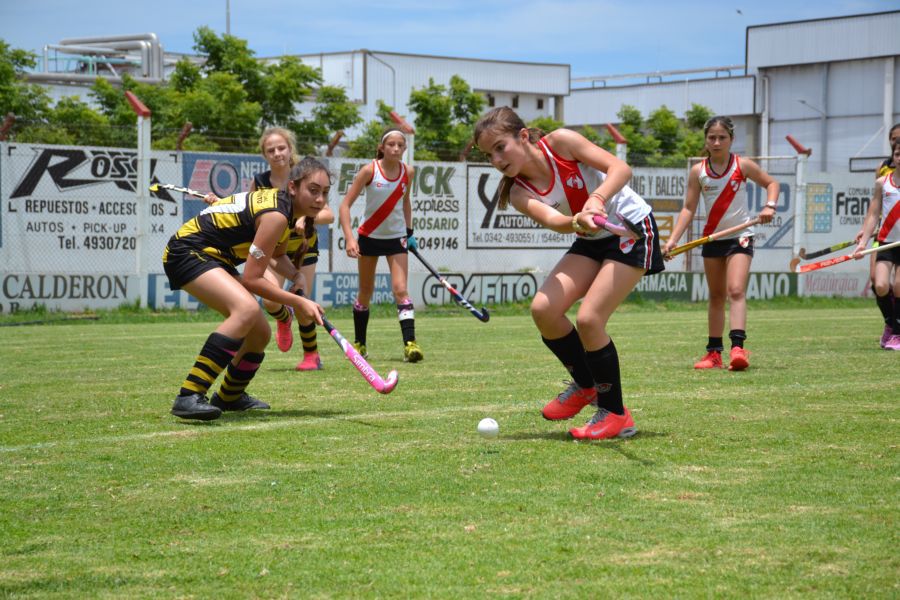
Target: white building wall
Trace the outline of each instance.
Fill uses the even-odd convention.
[[[695,80],[617,87],[574,89],[564,101],[564,121],[570,126],[600,125],[619,122],[617,115],[622,105],[626,104],[636,107],[644,116],[665,105],[681,118],[693,103],[710,107],[715,113],[734,116],[754,114],[753,97],[754,77],[733,77],[715,79]]]
[[[807,21],[755,26],[748,27],[746,35],[747,59],[747,72],[752,75],[759,69],[775,66],[798,65],[900,55],[900,11]]]
[[[526,120],[542,116],[553,116],[555,105],[553,98],[569,94],[570,65],[495,61],[416,55],[357,50],[350,52],[308,55],[298,57],[306,64],[322,69],[324,82],[328,85],[341,86],[348,90],[348,97],[361,105],[361,115],[366,122],[376,118],[378,100],[394,107],[397,112],[413,121],[413,116],[407,104],[412,91],[427,86],[432,78],[435,84],[448,86],[453,74],[462,77],[474,91],[494,95],[496,106],[511,105],[513,96],[519,96],[519,109]],[[303,115],[313,108],[313,103],[305,103],[299,107]],[[537,98],[544,98],[544,109],[537,109]],[[359,133],[359,127],[345,133],[351,138]]]
[[[838,171],[850,169],[850,157],[873,157],[886,155],[887,132],[884,126],[885,76],[886,62],[893,59],[868,59],[761,69],[758,75],[767,77],[770,83],[769,107],[770,155],[793,152],[783,137],[789,133],[814,152],[808,163],[811,170],[826,171]],[[894,98],[889,119],[895,122],[898,114],[896,87],[897,68],[894,64]]]

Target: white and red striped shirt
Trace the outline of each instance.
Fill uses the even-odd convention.
[[[877,240],[881,243],[900,241],[900,190],[894,180],[895,171],[885,176],[882,186],[882,212],[883,218],[882,223],[876,235]]]
[[[383,172],[379,160],[374,160],[373,165],[373,176],[366,188],[366,200],[364,220],[358,229],[358,234],[377,239],[392,239],[406,236],[406,224],[402,204],[403,197],[409,185],[408,171],[404,163],[400,162],[400,172],[396,178],[392,180],[387,178]]]
[[[701,194],[707,214],[707,221],[703,230],[703,236],[744,223],[750,219],[748,208],[748,197],[745,183],[746,179],[741,169],[739,156],[733,153],[729,159],[729,166],[723,174],[717,176],[709,167],[708,159],[704,159],[700,166],[699,179]],[[754,231],[751,227],[721,239],[730,239],[754,235]]]
[[[551,168],[553,175],[548,189],[541,191],[525,179],[515,177],[516,183],[532,193],[536,199],[565,215],[574,215],[582,210],[591,192],[597,189],[606,178],[606,173],[573,160],[564,159],[554,153],[544,137],[537,142]],[[626,225],[618,218],[618,214],[637,225],[651,213],[651,208],[642,197],[627,185],[611,198],[607,199],[605,206],[609,222],[618,225]],[[602,228],[599,232],[583,236],[596,239],[614,235]]]

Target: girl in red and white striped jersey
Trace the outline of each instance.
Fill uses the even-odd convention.
[[[379,256],[386,256],[391,275],[393,293],[397,306],[404,346],[404,361],[417,362],[423,359],[424,355],[416,340],[414,321],[414,308],[408,292],[408,260],[407,247],[416,248],[416,242],[412,227],[412,209],[410,199],[410,184],[413,179],[413,169],[401,161],[408,142],[401,130],[392,128],[385,132],[379,144],[375,160],[361,168],[355,177],[339,208],[339,220],[346,242],[346,252],[349,257],[358,259],[359,289],[353,309],[355,337],[354,345],[363,357],[367,356],[366,337],[370,302],[374,292],[376,268]],[[364,218],[357,230],[359,236],[357,241],[352,231],[350,211],[353,204],[364,190],[366,204]]]
[[[860,259],[859,253],[865,248],[874,231],[878,243],[882,244],[900,241],[900,180],[895,169],[881,177],[877,181],[864,223],[862,234],[854,253]],[[895,301],[890,300],[890,291],[896,299],[900,293],[900,247],[876,253],[876,261],[874,269],[874,287],[876,298],[883,312],[890,315],[888,322],[891,328],[891,333],[883,343],[883,347],[888,350],[900,351],[900,312]],[[900,141],[894,143],[892,150],[893,164],[900,164]],[[892,267],[895,275],[890,278]],[[877,224],[883,215],[880,226]]]
[[[632,436],[637,430],[630,412],[624,405],[617,349],[606,330],[608,320],[645,274],[664,270],[652,208],[627,183],[631,176],[630,166],[574,131],[562,128],[543,136],[539,131],[527,128],[519,116],[507,106],[489,111],[475,126],[475,141],[503,177],[498,193],[500,210],[509,204],[541,225],[556,232],[579,235],[536,293],[531,305],[532,315],[545,344],[574,378],[568,388],[544,406],[542,413],[547,420],[570,419],[590,403],[599,408],[584,426],[569,429],[575,439],[603,439]],[[643,232],[639,241],[614,235],[594,224],[593,216],[601,215],[616,225],[632,224]],[[574,326],[565,313],[581,299]]]
[[[664,255],[674,248],[692,220],[700,197],[702,196],[708,217],[703,230],[703,236],[741,224],[750,219],[746,183],[749,179],[767,191],[767,202],[759,215],[760,223],[770,223],[775,213],[780,185],[752,160],[742,159],[731,151],[734,135],[734,127],[730,117],[716,116],[708,120],[704,128],[707,158],[691,168],[685,202],[669,239],[662,247]],[[753,253],[753,228],[748,228],[725,238],[702,245],[702,253],[709,292],[708,323],[709,335],[706,355],[693,366],[697,369],[722,368],[723,338],[726,300],[730,301],[729,317],[731,348],[729,370],[740,371],[749,367],[749,357],[743,346],[746,338],[746,290]]]

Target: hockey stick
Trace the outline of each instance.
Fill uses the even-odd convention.
[[[199,198],[205,198],[207,195],[198,191],[185,187],[176,186],[172,184],[155,184],[150,185],[150,192],[158,192],[161,188],[190,195]]]
[[[672,257],[699,246],[747,228],[760,223],[759,216],[742,224],[719,231],[676,247],[668,252],[667,256]]]
[[[322,318],[323,324],[330,335],[341,348],[348,359],[376,391],[383,394],[388,394],[395,388],[398,382],[398,374],[396,370],[391,370],[386,379],[382,379],[379,375],[356,350],[351,343],[346,340],[323,315]]]
[[[440,283],[444,287],[448,290],[453,298],[456,302],[470,311],[478,319],[483,322],[487,322],[490,317],[488,310],[483,306],[480,312],[470,303],[451,285],[447,282],[445,278],[424,259],[416,248],[409,249]]]
[[[801,266],[797,266],[792,270],[796,273],[804,273],[828,267],[848,261],[855,258],[854,254],[849,254]],[[859,256],[880,252],[891,248],[900,247],[900,241],[882,245],[864,250],[859,253]]]
[[[851,246],[857,242],[852,240],[850,241],[842,242],[821,250],[820,250],[807,254],[805,248],[801,248],[799,252],[799,256],[793,258],[789,264],[789,270],[794,273],[801,260],[806,260],[820,257],[825,255],[850,246]]]
[[[636,241],[645,238],[643,231],[638,227],[626,219],[620,213],[616,216],[626,225],[624,226],[611,223],[601,215],[593,215],[593,223],[620,237],[626,237]]]
[[[799,255],[800,259],[808,260],[820,257],[850,246],[851,246],[857,242],[853,240],[839,243],[818,251],[807,254],[805,248],[800,248]]]

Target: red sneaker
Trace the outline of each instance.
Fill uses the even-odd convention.
[[[722,359],[721,352],[717,350],[710,350],[702,359],[694,364],[694,369],[701,369],[724,368],[724,365]]]
[[[749,366],[749,353],[743,347],[732,347],[730,355],[729,371],[741,371],[747,369]]]
[[[289,319],[286,321],[277,321],[276,336],[276,342],[278,349],[282,352],[287,352],[291,349],[293,341],[293,337],[291,329],[291,325],[293,320],[293,309],[289,306],[288,308],[290,315]]]
[[[542,411],[543,417],[548,420],[559,420],[570,419],[580,412],[584,407],[596,400],[597,394],[595,387],[586,388],[582,388],[574,381],[569,383],[569,386],[553,400],[546,404]]]
[[[317,352],[305,353],[303,359],[297,364],[296,369],[298,371],[310,371],[323,369],[323,365],[319,353]]]
[[[626,407],[624,415],[617,415],[600,407],[585,426],[568,430],[570,434],[574,439],[589,439],[594,440],[630,437],[638,433],[629,410]]]

